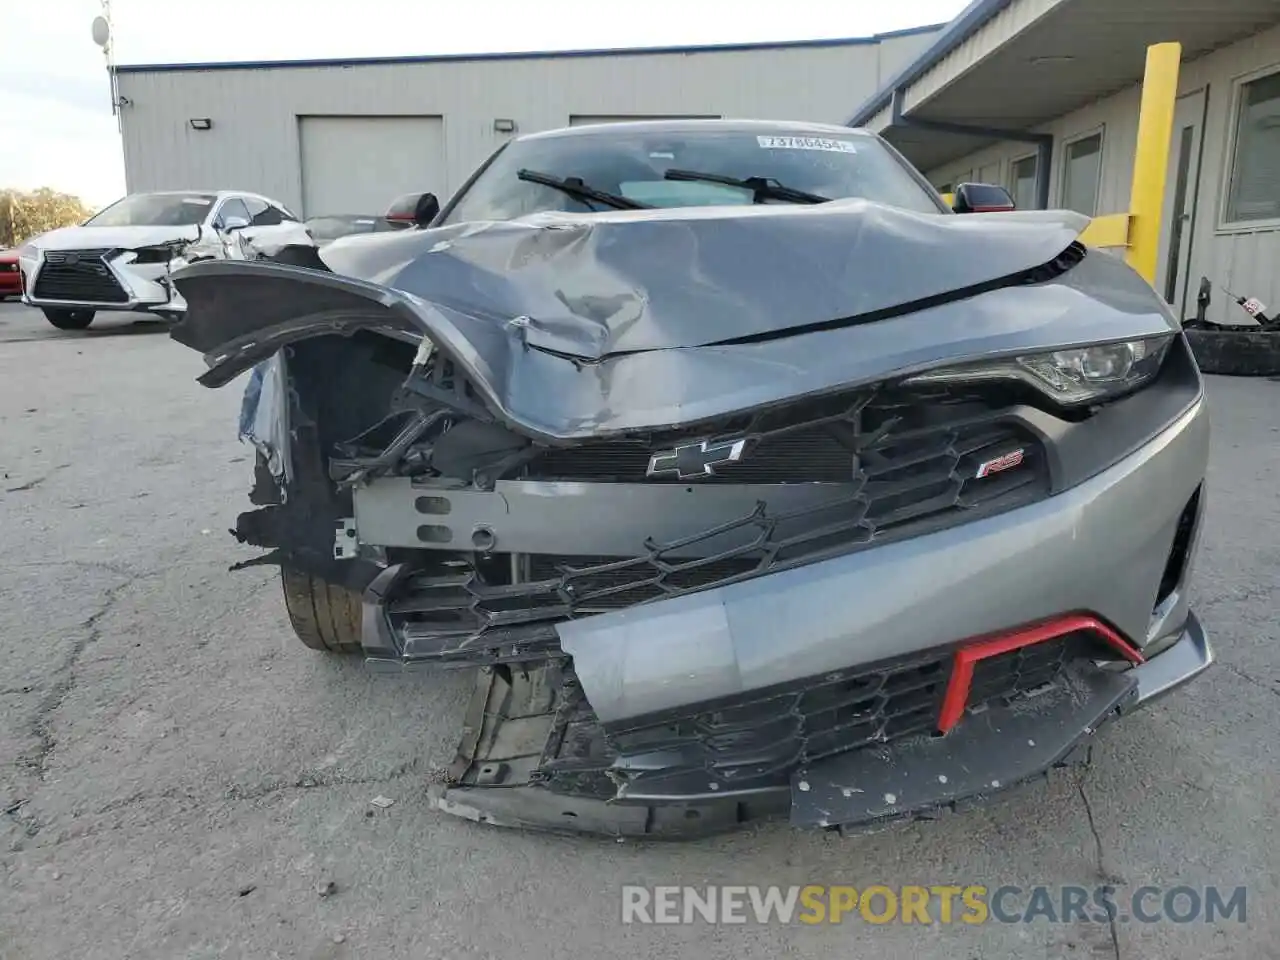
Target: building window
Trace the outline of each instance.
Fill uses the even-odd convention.
[[[1102,133],[1098,132],[1070,143],[1066,146],[1062,190],[1062,206],[1091,217],[1096,215],[1100,183],[1102,152]]]
[[[1280,218],[1280,72],[1241,85],[1237,108],[1235,145],[1226,214],[1227,222],[1242,222]]]
[[[1017,209],[1036,209],[1036,190],[1037,156],[1033,155],[1015,161],[1011,166],[1011,191]]]

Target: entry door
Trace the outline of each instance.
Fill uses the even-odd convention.
[[[1160,261],[1157,287],[1181,319],[1186,317],[1188,288],[1195,289],[1189,276],[1192,241],[1198,191],[1202,133],[1204,124],[1206,90],[1201,90],[1179,98],[1176,102],[1166,185],[1162,235],[1163,255]]]

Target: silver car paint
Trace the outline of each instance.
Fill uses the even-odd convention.
[[[1099,614],[1140,645],[1154,639],[1152,607],[1180,511],[1203,479],[1209,440],[1208,419],[1202,400],[1143,448],[1084,483],[1061,494],[996,517],[754,580],[557,625],[563,649],[573,656],[577,675],[600,720],[607,723],[740,693],[937,646],[1074,611]]]
[[[348,249],[362,248],[400,266],[378,270],[369,261],[363,265],[376,279],[332,275],[280,264],[221,262],[194,264],[174,277],[193,309],[186,325],[171,332],[174,338],[204,352],[209,363],[233,357],[222,379],[256,363],[224,348],[234,339],[237,352],[257,336],[275,348],[288,342],[290,324],[296,340],[332,331],[332,324],[290,312],[299,284],[329,287],[336,298],[358,299],[369,306],[367,319],[344,306],[355,322],[373,326],[395,318],[427,337],[462,368],[487,403],[505,421],[537,439],[555,442],[623,434],[644,428],[691,423],[750,408],[860,385],[937,366],[1114,340],[1167,335],[1178,328],[1166,305],[1138,275],[1117,258],[1095,253],[1048,283],[1002,288],[874,322],[854,322],[811,333],[793,332],[777,317],[773,340],[690,348],[680,345],[612,356],[591,364],[529,347],[521,317],[494,316],[472,303],[473,290],[456,278],[454,287],[427,269],[434,231],[352,237]],[[245,335],[219,335],[262,306],[263,285],[239,285],[250,277],[271,281],[278,290],[268,307],[275,325]],[[908,264],[879,262],[859,271],[870,277],[876,268],[896,270],[903,286],[915,283]],[[664,327],[672,342],[699,340],[697,317],[680,332]],[[937,258],[972,254],[958,233],[952,246],[933,251]],[[795,219],[812,215],[809,208],[786,208]],[[423,298],[427,276],[434,291],[435,300]],[[815,232],[813,244],[830,243],[825,233]],[[920,261],[915,270],[927,274],[931,262]],[[807,291],[797,286],[794,296],[803,301]],[[1061,231],[1048,227],[1056,245]]]
[[[456,305],[472,315],[507,320],[521,316],[520,342],[536,348],[588,360],[636,352],[705,345],[902,307],[1034,269],[1058,257],[1090,222],[1072,211],[1038,211],[970,217],[915,212],[860,199],[847,199],[806,207],[787,205],[692,207],[592,213],[543,212],[508,221],[468,223],[325,247],[320,257],[336,272],[408,291],[428,302]]]

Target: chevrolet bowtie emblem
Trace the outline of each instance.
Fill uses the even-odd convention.
[[[675,476],[681,480],[715,475],[715,466],[737,462],[741,459],[746,445],[746,439],[720,441],[703,441],[680,446],[668,451],[661,451],[652,455],[647,468],[647,477]]]

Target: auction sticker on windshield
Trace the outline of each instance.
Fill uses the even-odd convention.
[[[856,153],[857,149],[854,143],[850,141],[810,137],[760,136],[757,139],[760,147],[766,149],[785,149],[808,150],[848,153]]]

